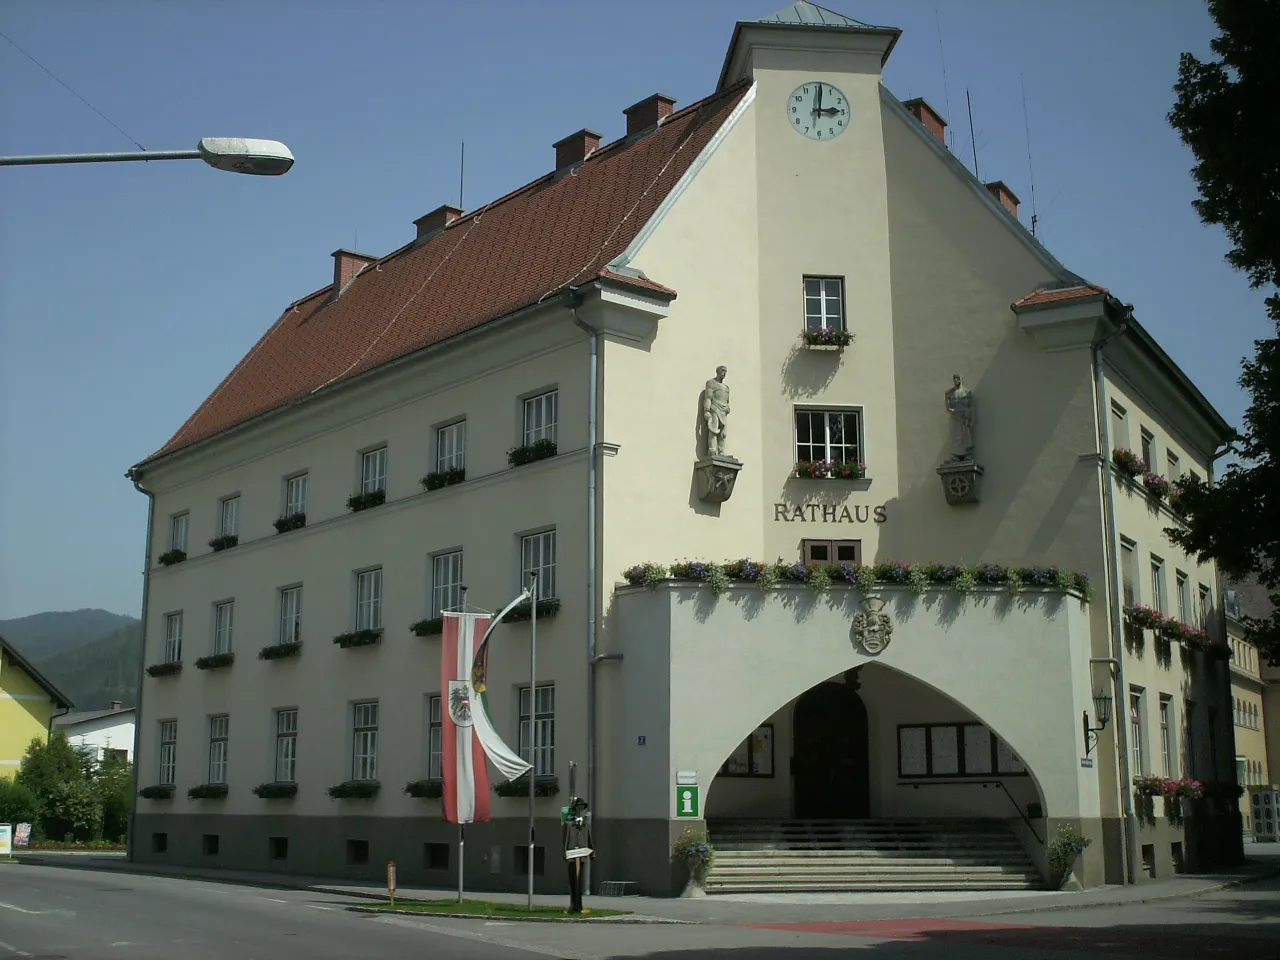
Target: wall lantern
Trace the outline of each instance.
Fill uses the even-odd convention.
[[[1107,726],[1112,714],[1113,699],[1111,695],[1101,691],[1096,691],[1093,696],[1095,711],[1099,724],[1096,728],[1091,726],[1087,710],[1082,713],[1082,722],[1085,744],[1085,753],[1086,757],[1091,753],[1098,740],[1097,734]]]

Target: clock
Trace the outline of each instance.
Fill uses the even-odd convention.
[[[796,88],[788,98],[786,114],[792,129],[812,140],[830,140],[835,138],[847,128],[850,118],[848,98],[837,88],[827,82],[811,81]]]

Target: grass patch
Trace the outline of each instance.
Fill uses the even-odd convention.
[[[532,912],[523,904],[468,899],[446,899],[422,901],[397,899],[394,908],[396,912],[439,914],[463,914],[484,917],[565,918],[596,918],[628,915],[629,911],[584,908],[583,914],[571,914],[567,907],[535,905]],[[369,901],[351,905],[381,909],[393,909],[389,901]]]

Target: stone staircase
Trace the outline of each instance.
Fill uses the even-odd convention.
[[[772,820],[711,820],[708,833],[717,855],[705,889],[710,893],[817,892],[872,891],[1030,890],[1043,888],[1041,876],[1008,826],[1001,820],[962,819],[773,821]]]

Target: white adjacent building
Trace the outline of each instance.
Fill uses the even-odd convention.
[[[471,212],[443,206],[416,221],[417,237],[385,257],[335,251],[333,283],[292,303],[174,437],[129,472],[150,501],[138,802],[131,855],[140,860],[373,876],[394,859],[404,882],[450,884],[457,832],[440,820],[440,612],[461,602],[497,611],[536,573],[541,591],[537,690],[528,689],[529,623],[500,625],[490,661],[489,700],[500,732],[528,757],[535,732],[538,802],[542,884],[560,890],[558,817],[572,761],[596,814],[593,882],[630,881],[647,893],[677,892],[684,880],[667,851],[686,826],[707,826],[722,852],[712,889],[815,888],[813,877],[755,878],[751,838],[788,846],[826,829],[852,846],[883,843],[890,819],[940,847],[954,842],[926,823],[951,821],[1008,883],[1038,882],[1059,825],[1092,839],[1074,874],[1085,886],[1155,877],[1236,857],[1235,803],[1188,802],[1185,818],[1134,797],[1135,776],[1233,781],[1228,666],[1192,630],[1180,645],[1134,625],[1144,603],[1223,642],[1215,569],[1173,548],[1162,530],[1181,521],[1154,476],[1208,475],[1229,427],[1120,300],[1066,268],[1023,227],[1010,189],[977,181],[944,144],[944,121],[925,101],[898,101],[880,77],[900,31],[861,23],[801,1],[762,21],[736,24],[716,91],[681,110],[660,94],[625,109],[626,131],[611,141],[585,129],[558,140],[546,175]],[[527,802],[502,790],[491,822],[467,831],[468,885],[519,889]],[[707,415],[725,427],[723,457],[708,456]],[[851,868],[845,888],[892,885]],[[946,883],[907,866],[910,885]]]
[[[63,731],[72,745],[101,762],[115,759],[132,760],[136,726],[136,708],[123,708],[121,701],[111,701],[110,709],[67,713],[54,716],[52,723],[54,729]]]

